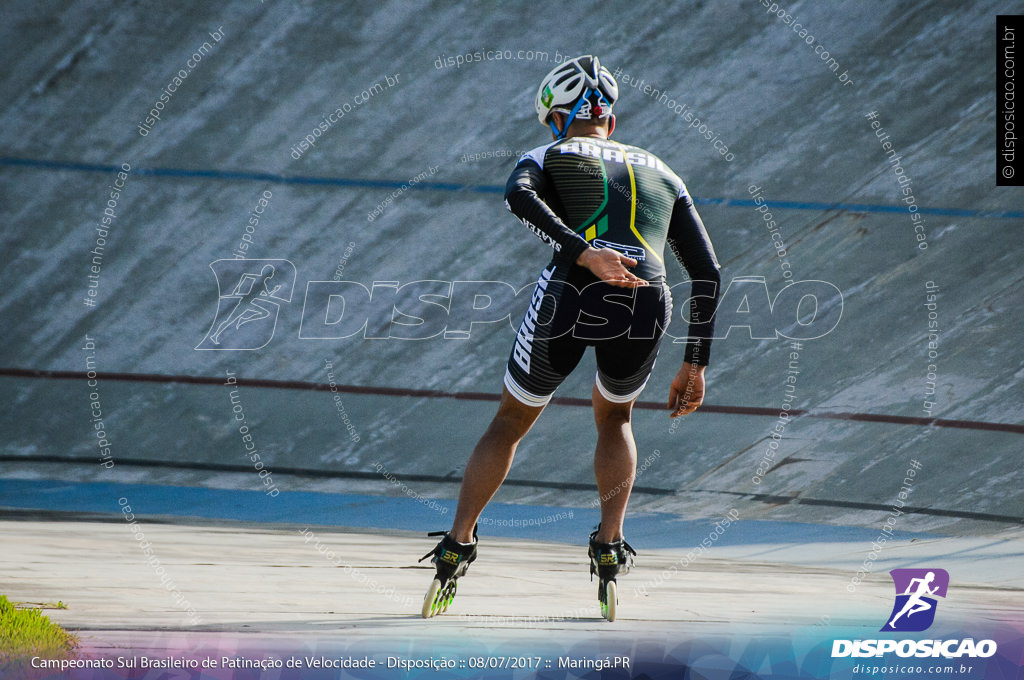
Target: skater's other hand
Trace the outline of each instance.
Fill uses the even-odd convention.
[[[632,273],[626,267],[637,267],[638,261],[609,248],[602,248],[598,249],[591,247],[577,258],[576,263],[590,270],[597,278],[614,286],[631,288],[647,286],[648,282]]]
[[[695,365],[685,361],[672,382],[668,404],[668,408],[673,411],[669,416],[673,418],[692,413],[702,404],[705,392],[704,366]]]

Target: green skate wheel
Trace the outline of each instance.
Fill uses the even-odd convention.
[[[447,611],[448,607],[454,600],[457,588],[457,581],[452,578],[447,585],[442,596],[441,610],[442,612]]]
[[[430,618],[438,613],[439,601],[442,595],[442,586],[439,579],[434,579],[431,584],[424,598],[421,613],[423,618]]]
[[[610,622],[615,621],[617,600],[617,587],[615,581],[608,581],[605,586],[605,600],[602,604],[602,615]]]

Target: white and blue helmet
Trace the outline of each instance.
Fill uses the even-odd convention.
[[[597,56],[583,55],[562,63],[550,71],[540,85],[535,100],[535,108],[540,122],[550,126],[558,138],[562,138],[573,119],[607,118],[611,114],[611,110],[618,96],[618,85],[611,73],[601,65]],[[550,117],[553,110],[563,113],[568,117],[564,129],[560,131]]]

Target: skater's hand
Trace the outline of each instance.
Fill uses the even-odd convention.
[[[674,418],[692,413],[702,404],[705,392],[704,366],[695,365],[685,361],[672,382],[668,404],[668,408],[673,411],[670,416]]]
[[[576,259],[576,263],[588,269],[598,278],[603,281],[615,286],[630,288],[647,286],[648,282],[632,273],[626,267],[637,267],[638,261],[609,248],[598,249],[590,247]]]

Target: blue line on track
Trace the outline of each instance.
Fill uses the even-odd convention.
[[[424,531],[448,529],[456,505],[452,500],[301,491],[282,491],[274,498],[261,491],[123,483],[52,480],[0,479],[0,507],[78,513],[121,514],[119,499],[124,498],[135,514],[145,517],[173,516],[186,523],[189,517],[267,523]],[[481,518],[480,533],[485,535],[579,544],[585,553],[586,537],[600,520],[598,509],[490,503]],[[879,535],[877,529],[823,525],[780,521],[739,520],[721,535],[718,545],[778,544],[822,541],[868,543]],[[688,521],[667,513],[631,513],[628,518],[630,541],[639,548],[671,548],[694,547],[707,537],[721,517]],[[932,535],[903,532],[904,536],[924,537]],[[424,551],[434,543],[423,537]],[[262,486],[254,471],[253,487]]]
[[[258,181],[278,184],[395,189],[406,185],[404,181],[358,179],[335,177],[291,176],[272,173],[214,170],[198,170],[175,168],[142,168],[132,168],[132,173],[136,175],[158,177],[199,178],[239,181]],[[793,201],[771,201],[767,204],[776,209],[821,211],[836,210],[859,213],[874,213],[893,214],[906,212],[906,206],[852,203],[836,203]],[[120,166],[0,156],[0,166],[21,167],[50,170],[113,173],[120,171]],[[1002,211],[921,207],[919,213],[940,216],[997,219],[1024,219],[1024,211]],[[504,186],[435,182],[422,182],[408,187],[411,190],[503,194]],[[712,205],[726,207],[752,207],[756,205],[751,199],[703,198],[694,197],[694,202],[699,205]]]

